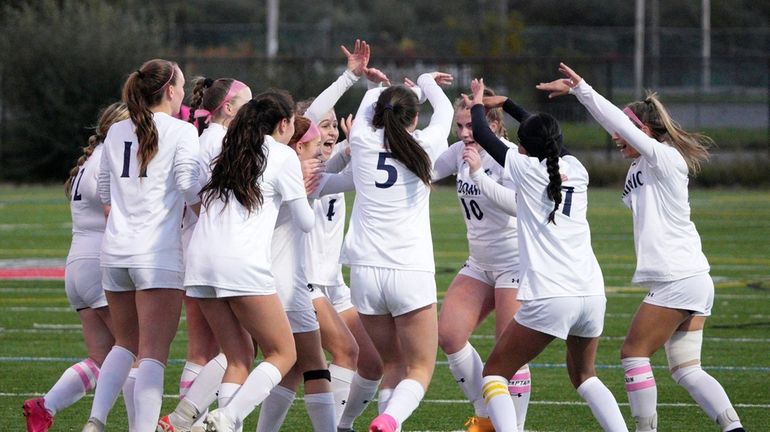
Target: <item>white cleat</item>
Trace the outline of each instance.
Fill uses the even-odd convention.
[[[221,409],[217,409],[212,411],[205,417],[204,422],[205,432],[236,432],[235,422]]]
[[[81,432],[104,432],[106,426],[102,422],[95,418],[91,417],[87,422],[83,428]]]

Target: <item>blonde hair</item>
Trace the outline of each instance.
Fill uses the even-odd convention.
[[[486,111],[486,118],[489,124],[496,121],[498,125],[497,130],[492,130],[496,135],[508,139],[508,132],[505,123],[505,118],[503,108],[494,108]],[[458,97],[454,103],[454,108],[455,112],[462,109],[470,109],[471,107],[465,105],[463,97]],[[496,94],[491,88],[484,88],[484,96],[495,96]],[[471,95],[471,101],[473,98]]]
[[[89,137],[87,145],[82,148],[83,153],[78,159],[76,165],[69,171],[69,176],[64,185],[66,196],[71,194],[72,185],[82,166],[90,157],[98,145],[103,142],[110,127],[115,123],[129,118],[128,110],[126,104],[122,102],[116,102],[103,109],[100,114],[97,126],[95,127],[94,134]]]
[[[658,98],[657,93],[648,92],[644,100],[630,103],[628,106],[644,124],[650,128],[655,139],[669,142],[684,158],[691,173],[696,174],[700,171],[701,163],[710,159],[709,148],[714,145],[714,140],[703,134],[685,131],[678,123],[673,120],[664,106]]]

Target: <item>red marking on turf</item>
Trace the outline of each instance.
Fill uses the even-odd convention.
[[[48,268],[0,268],[0,279],[12,280],[25,279],[64,279],[64,267],[50,267]]]

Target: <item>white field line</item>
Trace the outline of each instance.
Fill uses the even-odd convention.
[[[81,361],[83,358],[69,357],[43,357],[20,356],[16,357],[0,357],[0,363],[32,362],[43,363],[72,363]],[[770,367],[748,366],[706,365],[704,369],[709,370],[713,370],[739,372],[770,372]],[[565,369],[567,364],[545,363],[530,363],[530,368],[543,369]],[[622,364],[595,364],[596,369],[622,369]],[[182,358],[176,359],[169,359],[167,363],[178,365],[184,364],[186,360]],[[448,366],[448,361],[436,361],[436,365],[443,366]],[[653,369],[668,370],[667,366],[653,366]]]
[[[702,339],[706,342],[750,343],[770,343],[770,338],[740,338],[718,337],[705,337]],[[480,339],[487,340],[497,338],[493,335],[471,335],[470,338],[473,339]],[[626,336],[601,336],[599,340],[624,340]]]
[[[0,307],[0,311],[7,312],[75,312],[72,308],[68,307],[37,307],[17,306],[12,307]]]
[[[585,402],[575,401],[561,401],[539,400],[531,400],[529,404],[539,405],[562,406],[586,406]],[[430,399],[424,399],[420,403],[439,404],[468,404],[469,402],[464,399],[440,399],[436,400]],[[39,397],[44,395],[44,393],[28,392],[21,392],[17,393],[11,392],[0,392],[0,397]],[[770,404],[753,404],[737,403],[732,406],[742,408],[750,408],[765,409],[770,408]],[[666,403],[660,402],[656,405],[664,407],[699,407],[694,403]],[[162,398],[169,399],[177,399],[179,395],[173,394],[164,394]],[[85,397],[93,398],[93,393],[89,393]],[[294,400],[304,401],[303,397],[298,397]],[[620,406],[628,406],[628,403],[619,403]]]

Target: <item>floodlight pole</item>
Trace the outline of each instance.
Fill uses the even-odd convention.
[[[267,10],[266,17],[267,15],[266,54],[267,58],[271,60],[276,57],[278,50],[278,36],[279,14],[279,6],[280,0],[267,0],[266,6]]]
[[[636,99],[640,99],[642,95],[644,64],[644,38],[645,16],[645,0],[636,0],[635,17],[635,41],[634,64],[634,76],[635,78],[634,93]]]
[[[710,69],[711,53],[711,13],[710,0],[702,0],[702,20],[701,24],[702,36],[702,90],[708,93],[711,89],[711,73]]]

